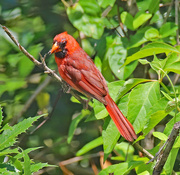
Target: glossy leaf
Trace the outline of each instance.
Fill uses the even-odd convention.
[[[150,81],[147,79],[139,79],[133,78],[128,80],[124,83],[124,84],[120,89],[118,93],[118,95],[116,99],[117,100],[118,100],[129,91],[134,87],[139,84],[142,83]]]
[[[171,54],[167,57],[165,66],[164,67],[164,71],[167,71],[176,73],[180,74],[180,56],[178,54],[174,53]]]
[[[150,5],[149,3],[149,8],[148,9],[151,14],[155,14],[156,12],[159,8],[159,0],[151,0]]]
[[[163,53],[169,54],[167,53],[171,52],[180,53],[180,51],[174,47],[171,46],[167,44],[158,42],[154,42],[152,43],[151,43],[142,48],[142,49],[131,56],[127,57],[125,64],[126,65],[135,60],[149,56],[156,54]]]
[[[109,120],[109,118],[106,118],[103,128],[102,135],[103,141],[104,157],[104,161],[106,160],[108,156],[112,151],[113,150],[115,145],[116,145],[118,138],[119,140],[120,134],[116,126],[113,121],[114,120]]]
[[[133,146],[126,142],[122,142],[120,143],[115,145],[114,150],[118,153],[119,153],[120,156],[112,158],[110,159],[114,160],[120,158],[121,161],[128,161],[133,159],[133,154],[135,150]]]
[[[174,145],[173,148],[180,148],[180,136],[178,136],[177,140]]]
[[[163,141],[166,141],[168,138],[164,133],[158,132],[153,132],[153,136]]]
[[[169,110],[167,113],[166,109],[168,102],[169,101],[165,98],[161,98],[160,100],[153,104],[153,105],[150,110],[148,114],[148,120],[146,125],[143,131],[143,134],[144,136],[148,134],[162,119],[167,116],[170,111],[171,111],[173,110]]]
[[[84,154],[97,147],[103,144],[103,140],[101,136],[97,138],[83,146],[76,154],[76,156],[80,156]]]
[[[73,135],[79,123],[83,118],[89,114],[91,113],[87,110],[82,110],[82,111],[77,117],[73,119],[70,125],[68,135],[67,142],[70,143],[73,137]]]
[[[120,15],[122,23],[126,25],[128,29],[133,30],[134,30],[133,24],[133,20],[134,20],[132,15],[129,13],[125,11],[122,13],[121,12],[121,17]]]
[[[107,51],[105,56],[108,60],[109,61],[109,65],[112,71],[115,75],[117,77],[120,79],[124,79],[123,80],[129,77],[136,67],[137,66],[137,62],[135,62],[127,66],[122,67],[123,64],[126,57],[127,52],[123,45],[122,41],[121,41],[120,37],[116,36],[117,37],[108,37],[107,40]]]
[[[38,172],[39,170],[44,168],[47,167],[57,167],[54,165],[50,165],[47,163],[35,163],[37,164],[32,164],[30,168],[32,173]]]
[[[128,46],[127,47],[128,49],[132,48],[136,48],[140,46],[148,41],[145,36],[146,31],[151,27],[146,26],[148,27],[145,27],[141,29],[138,30],[134,35],[130,35],[130,40],[127,42],[126,42]],[[139,50],[140,49],[136,50],[139,51]]]
[[[112,173],[115,175],[121,175],[128,174],[129,171],[142,164],[144,163],[140,161],[130,161],[128,162],[121,163],[113,165],[112,165],[107,168],[106,168],[99,173],[99,175],[106,175]]]
[[[170,36],[175,36],[176,35],[176,31],[178,27],[176,26],[178,25],[174,25],[176,24],[171,22],[167,22],[163,24],[160,29],[160,34],[162,38],[164,38]]]
[[[139,85],[132,90],[129,96],[128,113],[128,118],[132,121],[133,119],[133,125],[135,129],[135,130],[138,134],[144,127],[148,118],[148,114],[152,106],[160,99],[160,95],[159,84],[158,82],[147,82],[149,83],[141,84]]]
[[[139,13],[138,15],[137,13],[133,21],[133,28],[136,29],[146,22],[147,21],[152,17],[152,14],[144,13]]]
[[[180,114],[179,112],[176,116],[176,121],[174,117],[167,123],[165,129],[164,130],[164,134],[168,135],[166,136],[170,135],[171,132],[175,123],[180,121]]]
[[[167,174],[172,174],[172,173],[176,159],[177,159],[179,149],[175,148],[173,148],[170,152],[170,153],[166,162],[164,166],[164,169]]]
[[[112,1],[106,0],[98,0],[98,4],[102,7],[105,8],[109,6],[113,7],[112,6],[114,5],[115,1],[116,0],[110,0]]]
[[[86,1],[81,0],[78,2],[73,6],[71,6],[67,8],[67,12],[69,19],[74,26],[75,27],[79,30],[83,32],[85,35],[96,39],[100,38],[104,31],[103,20],[100,16],[101,12],[101,10],[96,1],[94,0],[90,0],[86,2]]]
[[[158,30],[154,28],[152,28],[148,29],[145,33],[145,38],[148,40],[152,40],[159,37],[159,31]]]

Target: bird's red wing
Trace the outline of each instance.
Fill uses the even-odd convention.
[[[72,58],[72,55],[70,60],[69,58],[67,61],[67,65],[65,62],[64,65],[64,69],[65,67],[64,73],[71,83],[69,83],[70,85],[76,89],[77,87],[79,91],[84,93],[87,95],[97,99],[98,100],[103,103],[106,104],[106,102],[104,98],[107,95],[108,89],[105,81],[98,69],[95,66],[93,62],[89,59],[84,60],[80,60],[75,57]]]

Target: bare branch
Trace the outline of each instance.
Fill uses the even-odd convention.
[[[155,157],[147,151],[147,150],[142,147],[137,143],[136,143],[132,145],[134,146],[134,147],[145,155],[147,158],[152,159]]]
[[[162,150],[162,154],[159,155],[158,158],[158,159],[153,171],[153,175],[160,175],[166,161],[170,152],[177,137],[179,133],[180,127],[180,122],[176,122],[178,123],[175,123],[170,135],[169,136],[167,142],[166,148],[165,148],[163,152]]]
[[[178,19],[179,14],[178,16],[179,6],[179,1],[177,0],[175,0],[175,23],[178,27],[178,29],[176,31],[176,37],[177,45],[179,45],[180,44],[179,37],[179,27],[178,23],[179,17]]]

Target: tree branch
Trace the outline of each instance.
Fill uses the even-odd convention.
[[[0,23],[0,25],[7,34],[11,39],[19,48],[21,52],[25,55],[37,66],[50,76],[54,78],[55,80],[59,82],[62,87],[64,92],[68,93],[72,93],[70,94],[72,95],[84,105],[82,106],[87,106],[90,111],[92,108],[91,106],[86,104],[86,103],[77,93],[72,90],[66,90],[70,88],[69,87],[55,72],[49,68],[47,66],[45,62],[45,58],[47,54],[43,57],[42,57],[40,53],[41,62],[40,62],[33,57],[23,46],[22,47],[16,38],[15,40],[15,37],[13,35],[6,26],[2,26]]]
[[[159,154],[158,159],[153,171],[153,175],[160,175],[161,172],[167,159],[170,152],[177,137],[179,133],[180,127],[180,122],[176,122],[178,123],[175,123],[170,135],[169,136],[168,138],[166,147],[164,151],[162,151],[162,154]]]

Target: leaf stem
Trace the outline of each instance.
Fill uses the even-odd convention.
[[[175,99],[175,107],[176,105],[175,112],[174,123],[176,123],[176,116],[177,112],[178,104],[176,93],[174,86],[170,78],[166,72],[162,69],[160,68],[161,71],[165,74],[169,81],[172,87],[174,93]]]

